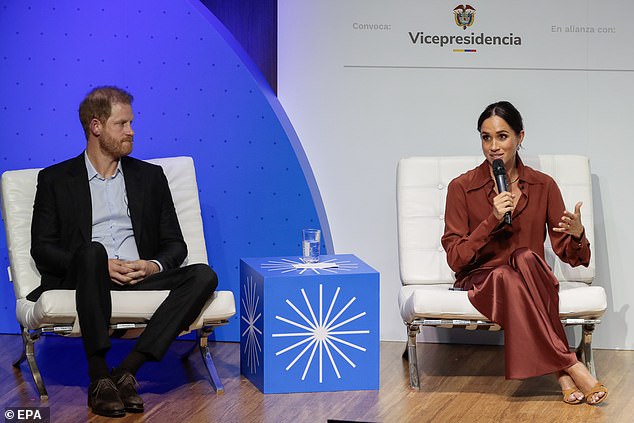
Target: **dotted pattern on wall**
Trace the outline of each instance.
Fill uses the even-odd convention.
[[[239,301],[239,258],[301,254],[300,241],[302,227],[321,227],[309,187],[288,135],[270,102],[270,88],[260,85],[251,70],[218,31],[218,22],[205,16],[194,0],[157,0],[117,2],[53,1],[0,1],[0,171],[34,167],[44,167],[77,155],[85,148],[85,140],[77,115],[77,108],[84,95],[94,86],[112,84],[124,87],[134,95],[135,157],[144,158],[189,155],[195,160],[206,239],[210,263],[219,275],[219,289],[232,289]],[[17,333],[14,295],[5,271],[0,273],[0,332]],[[230,324],[216,331],[216,340],[239,340],[239,323],[235,317]],[[0,258],[6,269],[8,261],[3,227],[0,237]]]

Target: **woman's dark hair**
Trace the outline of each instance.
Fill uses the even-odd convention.
[[[477,129],[480,133],[482,125],[485,120],[493,116],[498,116],[504,120],[514,131],[517,135],[524,129],[521,115],[517,109],[508,101],[501,101],[494,103],[487,106],[480,116],[477,123]]]

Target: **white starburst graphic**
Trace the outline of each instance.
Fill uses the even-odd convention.
[[[278,271],[282,273],[296,272],[302,274],[309,270],[316,274],[329,273],[336,274],[340,272],[349,272],[354,269],[358,268],[358,263],[348,260],[340,260],[336,258],[332,258],[314,263],[307,263],[301,258],[294,260],[283,258],[276,260],[271,260],[267,263],[263,263],[261,266],[269,271]]]
[[[319,383],[323,382],[324,349],[333,370],[339,380],[341,375],[336,361],[344,360],[354,369],[356,365],[341,349],[352,348],[363,352],[367,349],[339,337],[363,334],[369,334],[370,330],[336,330],[366,315],[365,311],[339,322],[337,321],[356,300],[354,296],[331,318],[341,288],[337,287],[324,318],[323,313],[323,287],[320,283],[319,292],[318,319],[313,310],[314,308],[302,287],[301,292],[311,317],[311,320],[296,306],[287,298],[286,303],[290,306],[301,320],[296,321],[276,315],[276,319],[304,330],[304,332],[292,332],[272,334],[272,337],[304,338],[275,353],[276,357],[294,350],[298,353],[284,370],[289,371],[310,349],[310,354],[305,365],[301,380],[305,380],[306,376],[314,361],[315,355],[318,351]],[[297,352],[300,346],[304,346],[301,351]]]
[[[262,331],[256,325],[262,315],[257,312],[260,299],[256,292],[256,286],[251,277],[247,277],[246,283],[243,286],[244,295],[242,299],[243,308],[245,313],[241,316],[242,320],[246,322],[247,326],[241,337],[246,337],[243,354],[247,357],[247,364],[252,374],[254,374],[260,365],[258,355],[262,350],[261,342],[258,338],[262,338]]]

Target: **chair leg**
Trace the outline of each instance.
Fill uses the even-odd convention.
[[[420,389],[418,368],[417,357],[417,353],[416,336],[420,331],[420,327],[417,325],[407,324],[408,335],[407,348],[409,367],[410,383],[410,387],[416,389]]]
[[[19,368],[21,363],[26,359],[28,364],[39,395],[41,400],[48,400],[48,394],[35,359],[34,344],[39,337],[40,333],[38,332],[31,334],[28,329],[21,327],[23,345],[21,355],[13,364],[14,368]]]
[[[22,347],[21,353],[20,355],[12,364],[13,367],[18,368],[20,367],[21,363],[25,361],[27,357],[26,352],[27,354],[27,340],[26,342],[24,333],[25,329],[21,326],[20,327],[21,331]]]
[[[199,339],[199,346],[201,354],[209,375],[211,380],[211,383],[217,394],[220,395],[224,394],[224,387],[220,378],[219,377],[208,347],[208,336],[211,332],[200,329],[196,332]]]
[[[596,370],[594,361],[594,357],[592,351],[592,334],[595,328],[595,324],[586,324],[582,326],[582,335],[578,350],[581,354],[582,360],[592,375],[596,378]]]

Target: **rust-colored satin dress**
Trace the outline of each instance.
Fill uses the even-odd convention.
[[[522,379],[552,373],[566,368],[577,362],[575,354],[569,351],[567,339],[559,317],[558,281],[544,260],[544,243],[547,232],[555,253],[564,261],[573,266],[588,265],[590,258],[589,243],[584,234],[580,240],[576,240],[570,235],[551,231],[561,220],[565,207],[559,188],[551,177],[524,165],[518,155],[517,165],[521,195],[513,213],[511,226],[499,223],[492,213],[493,199],[496,195],[487,160],[476,168],[454,179],[448,187],[445,216],[445,231],[442,240],[449,266],[457,273],[455,286],[469,289],[468,298],[478,311],[501,326],[505,332],[505,359],[506,379]]]

